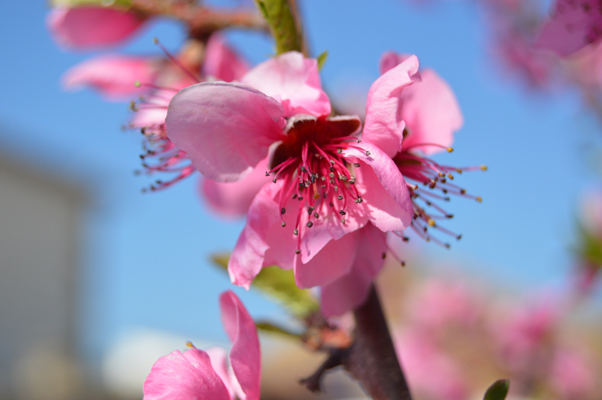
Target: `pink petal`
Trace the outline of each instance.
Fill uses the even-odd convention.
[[[363,200],[361,204],[365,207],[369,220],[382,231],[401,231],[408,227],[411,223],[413,212],[410,196],[404,179],[395,163],[382,151],[377,146],[363,142],[359,145],[366,151],[350,148],[344,151],[345,156],[359,161],[361,166],[355,170],[356,178],[356,187]],[[370,152],[369,157],[365,151]]]
[[[373,280],[382,268],[384,261],[383,254],[387,253],[386,234],[371,224],[369,224],[353,234],[359,237],[357,241],[359,245],[351,270],[345,275],[333,282],[323,287],[321,291],[321,309],[323,314],[328,317],[341,315],[359,306],[366,300]]]
[[[413,148],[426,154],[430,154],[442,151],[441,147],[431,146],[419,146],[420,144],[429,143],[447,147],[452,145],[455,131],[459,130],[463,123],[463,118],[456,98],[449,85],[432,70],[428,69],[421,72],[422,82],[417,82],[404,90],[401,96],[402,104],[401,115],[410,134],[404,138],[402,147],[406,150]]]
[[[260,378],[261,366],[260,347],[256,327],[250,315],[240,300],[232,291],[228,290],[220,295],[220,306],[223,324],[226,332],[233,344],[230,354],[230,362],[235,375],[243,392],[238,396],[243,400],[258,400],[260,393]]]
[[[57,43],[67,48],[78,49],[91,49],[109,46],[116,44],[127,38],[142,26],[146,19],[136,14],[112,8],[90,7],[65,8],[59,7],[51,10],[47,18],[47,26]]]
[[[275,100],[254,89],[239,84],[219,82],[210,82],[193,85],[182,90],[171,100],[166,120],[167,134],[177,147],[186,152],[194,165],[205,177],[224,182],[230,182],[242,179],[262,160],[267,157],[270,145],[282,138],[284,124],[282,106]]]
[[[220,215],[227,217],[240,217],[246,214],[253,200],[263,186],[268,183],[272,183],[270,177],[266,177],[265,173],[268,169],[268,159],[266,158],[257,165],[250,174],[241,180],[236,182],[219,182],[209,179],[201,179],[200,184],[200,190],[204,199],[209,207]]]
[[[231,400],[235,400],[235,387],[231,381],[227,363],[228,355],[225,349],[221,347],[217,346],[213,346],[204,350],[209,355],[212,367],[224,384],[229,393]]]
[[[135,86],[135,82],[148,83],[154,82],[158,66],[155,59],[143,57],[119,56],[103,56],[90,59],[69,69],[63,77],[63,84],[66,89],[80,89],[84,87],[92,87],[111,100],[124,100],[148,92],[148,88]]]
[[[358,240],[358,236],[354,233],[350,233],[337,240],[329,240],[321,250],[305,263],[301,263],[301,258],[297,257],[295,263],[295,280],[299,288],[307,288],[329,284],[347,273],[351,268],[358,247],[362,245]]]
[[[221,34],[212,34],[207,44],[205,57],[203,65],[204,75],[211,76],[226,82],[238,81],[249,71],[249,64],[237,54],[228,46],[223,38]]]
[[[400,97],[404,89],[419,80],[418,67],[418,58],[412,56],[380,77],[372,84],[368,96],[366,110],[366,118],[363,131],[362,140],[374,144],[391,157],[400,151],[405,125],[401,115],[402,102]]]
[[[270,182],[261,189],[249,208],[246,224],[238,240],[230,258],[228,268],[231,280],[234,284],[242,286],[248,289],[252,281],[264,266],[275,265],[288,270],[293,267],[295,252],[297,245],[297,237],[293,235],[293,227],[297,217],[299,204],[291,199],[284,205],[288,212],[281,216],[279,204],[279,192],[282,186],[283,182],[279,180],[276,184]],[[281,227],[281,217],[287,224],[286,228]]]
[[[302,113],[312,114],[318,116],[330,114],[331,109],[330,102],[326,94],[322,89],[316,60],[304,58],[300,52],[288,52],[258,65],[242,78],[242,82],[280,101],[284,108],[286,117]]]
[[[552,19],[545,23],[536,42],[535,46],[542,49],[547,49],[553,51],[561,56],[567,56],[579,50],[589,44],[599,41],[600,37],[600,28],[602,28],[602,14],[591,4],[588,10],[584,6],[588,1],[558,0],[555,5],[553,11]]]
[[[411,57],[411,55],[397,53],[393,51],[387,51],[381,55],[379,62],[379,70],[381,75],[385,74],[385,73],[394,68],[401,63]]]
[[[144,384],[144,400],[187,400],[201,398],[220,400],[229,400],[230,396],[226,387],[212,366],[208,354],[202,350],[190,349],[183,354],[177,350],[159,359],[153,366]]]

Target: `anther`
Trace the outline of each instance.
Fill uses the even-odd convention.
[[[305,187],[307,187],[307,188],[311,186],[311,182],[309,181],[305,181]]]
[[[448,177],[451,181],[452,180],[454,179],[453,175],[449,174],[448,173]]]
[[[340,154],[342,154],[343,151],[340,147],[338,150],[337,148],[337,153]]]
[[[274,183],[278,182],[277,181],[277,178],[275,178],[271,181]]]
[[[409,242],[410,238],[409,237],[405,237],[405,236],[401,239],[405,242]]]
[[[336,198],[341,201],[342,201],[344,197],[341,195],[340,195]]]
[[[316,192],[313,196],[314,200],[316,200],[320,198],[320,194]]]
[[[449,243],[445,243],[444,246],[448,249],[451,247]]]
[[[348,180],[346,179],[348,178],[344,175],[339,175],[338,179],[344,181]]]
[[[293,200],[297,198],[297,194],[295,194],[297,193],[293,194],[292,198]]]
[[[434,227],[436,224],[434,220],[433,219],[429,219],[428,221],[428,225],[432,227]]]
[[[361,143],[362,141],[363,140],[359,139],[358,138],[357,143]]]
[[[483,171],[487,171],[488,169],[489,168],[485,165],[481,165],[480,169]]]
[[[319,214],[316,212],[315,211],[313,215],[317,220],[319,218]]]
[[[268,176],[270,176],[270,174],[267,170],[265,173],[266,178]]]
[[[185,347],[191,348],[195,348],[195,347],[191,341],[187,341],[185,345],[187,346]]]
[[[347,214],[344,210],[340,210],[339,212],[341,216],[342,215],[343,216]]]
[[[333,189],[336,193],[338,191],[338,187],[339,186],[335,185],[334,184]]]
[[[334,178],[334,173],[330,172],[332,173],[329,173],[329,177],[332,178]]]
[[[353,163],[353,166],[357,168],[358,168],[362,165],[359,163]]]
[[[323,181],[326,181],[326,177],[324,176],[323,175],[320,179]]]
[[[366,156],[370,156],[371,155],[370,151],[367,151],[365,152]]]
[[[363,199],[361,197],[357,197],[359,198],[355,199],[355,203],[359,204],[363,202]]]
[[[453,148],[452,147],[448,147],[447,150],[448,154],[449,153],[453,152]]]
[[[311,215],[315,208],[313,206],[309,206],[308,209],[308,214]]]
[[[303,166],[300,167],[301,172],[306,173],[308,172],[306,168]]]
[[[465,189],[461,189],[460,192],[462,194],[466,194],[466,190]]]
[[[300,201],[304,200],[304,197],[303,196],[299,196],[298,199]]]
[[[300,252],[300,249],[296,249],[295,252],[296,254],[300,254],[301,250]]]
[[[294,229],[293,233],[294,233],[295,236],[298,236],[299,232],[298,229]]]
[[[384,259],[386,258],[386,252],[383,252],[381,256],[383,260]]]
[[[313,227],[313,221],[312,223],[311,221],[307,223],[306,226],[309,228]]]
[[[456,240],[460,240],[462,238],[462,234],[459,234],[456,238]]]
[[[345,222],[345,218],[342,218],[341,220],[342,224],[345,224],[346,220]]]
[[[451,219],[455,216],[452,214],[448,214],[447,213],[446,218]]]
[[[354,185],[355,184],[355,180],[353,179],[352,179],[347,182],[351,185]]]
[[[401,261],[401,266],[404,267],[405,267],[406,264],[405,261]]]
[[[282,227],[286,227],[286,222],[282,221],[281,226]]]
[[[477,196],[476,199],[477,202],[482,202],[482,198],[479,196]]]
[[[286,209],[285,208],[281,208],[281,214],[285,214],[286,213]]]

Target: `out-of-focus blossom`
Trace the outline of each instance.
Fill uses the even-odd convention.
[[[248,72],[250,68],[249,64],[228,46],[224,39],[220,34],[217,33],[212,35],[206,46],[205,55],[205,59],[203,65],[203,72],[205,77],[212,78],[228,82],[238,81]]]
[[[212,348],[205,351],[193,348],[182,353],[177,350],[159,359],[153,366],[144,384],[144,400],[200,399],[231,400],[234,396],[246,400],[258,400],[260,393],[260,382],[261,366],[259,342],[255,324],[240,300],[231,290],[220,295],[220,306],[223,324],[226,332],[233,344],[229,357],[229,369],[227,365],[225,349]]]
[[[399,118],[405,122],[403,144],[400,150],[391,155],[400,171],[407,180],[415,185],[409,185],[412,201],[413,213],[412,228],[422,238],[448,247],[450,246],[428,232],[431,228],[458,239],[462,236],[440,227],[437,221],[452,218],[452,215],[436,204],[437,200],[449,200],[449,194],[475,199],[480,202],[481,198],[467,194],[465,190],[451,182],[454,178],[454,174],[472,170],[485,169],[485,167],[473,167],[459,168],[439,164],[427,156],[444,150],[452,152],[453,133],[463,125],[463,118],[456,98],[448,84],[444,81],[432,70],[428,69],[419,72],[423,79],[401,92],[397,93],[399,104]],[[407,57],[389,51],[382,56],[380,65],[381,73],[386,73],[391,68],[403,61]]]
[[[409,386],[414,394],[423,398],[439,400],[468,400],[470,393],[470,386],[459,362],[448,355],[439,348],[428,337],[417,331],[412,331],[398,337],[395,341],[395,345],[398,356],[407,376]]]
[[[557,0],[553,8],[551,15],[551,19],[544,24],[537,41],[537,46],[543,49],[547,49],[555,52],[561,56],[567,56],[572,54],[590,44],[598,42],[602,36],[602,9],[598,0]]]
[[[63,83],[66,89],[73,90],[91,86],[109,100],[122,101],[131,99],[133,96],[145,94],[152,90],[149,86],[136,85],[137,81],[148,83],[155,81],[163,63],[155,58],[134,56],[106,55],[87,60],[69,69],[63,77]]]
[[[208,178],[224,182],[236,182],[252,173],[268,157],[269,162],[264,184],[250,206],[246,225],[230,258],[229,271],[233,282],[248,288],[263,266],[277,265],[286,269],[294,268],[298,287],[329,286],[344,277],[357,291],[346,296],[331,296],[327,288],[323,294],[323,308],[325,299],[335,298],[341,301],[325,312],[340,313],[357,304],[361,286],[364,297],[374,274],[382,267],[385,244],[383,232],[404,230],[411,221],[411,209],[406,183],[389,156],[399,151],[404,124],[398,117],[399,93],[413,83],[418,63],[413,56],[374,82],[368,102],[363,141],[357,139],[361,124],[355,116],[329,117],[330,103],[322,89],[315,60],[303,58],[300,53],[290,52],[258,65],[241,80],[245,84],[204,83],[182,90],[171,101],[167,119],[167,133],[170,139],[190,157],[196,167]],[[331,293],[341,293],[341,287],[331,286]],[[369,239],[375,245],[365,246]]]
[[[600,377],[595,374],[596,368],[589,359],[582,354],[575,350],[566,348],[560,348],[555,352],[548,379],[551,387],[562,400],[583,400],[592,399],[595,392],[595,381]]]
[[[47,25],[56,42],[65,48],[82,50],[87,49],[94,49],[111,46],[120,43],[136,32],[146,21],[145,17],[133,12],[110,7],[58,7],[51,10],[47,18]]]

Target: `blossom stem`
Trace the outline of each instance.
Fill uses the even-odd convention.
[[[412,399],[405,377],[397,357],[378,295],[375,287],[373,286],[366,302],[354,311],[356,323],[354,344],[349,349],[349,353],[344,362],[345,367],[362,385],[374,400],[408,400]]]
[[[267,31],[268,27],[259,14],[253,12],[239,11],[217,11],[189,2],[178,2],[150,0],[134,0],[131,9],[145,15],[160,15],[180,20],[187,24],[192,36],[197,37],[207,36],[216,31],[230,27],[244,28]]]

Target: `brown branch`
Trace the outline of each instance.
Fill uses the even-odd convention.
[[[222,11],[212,10],[194,3],[178,1],[144,0],[134,0],[132,5],[131,10],[147,16],[162,16],[179,20],[187,24],[192,36],[199,37],[207,36],[218,30],[231,27],[268,31],[268,27],[262,17],[257,12],[237,11]]]
[[[320,382],[324,373],[328,370],[341,365],[358,381],[374,400],[412,400],[411,395],[393,345],[376,289],[372,287],[367,301],[354,311],[356,322],[354,343],[349,348],[331,350],[328,358],[313,375],[300,381],[310,390],[315,392],[320,390]]]

